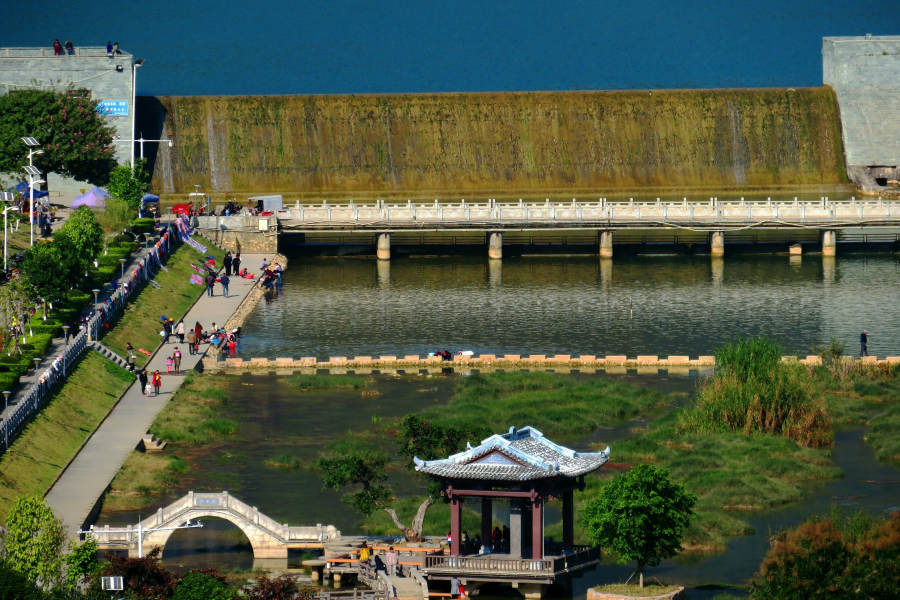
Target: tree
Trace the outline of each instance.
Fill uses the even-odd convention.
[[[155,548],[142,558],[133,558],[118,556],[109,556],[109,561],[103,568],[102,572],[104,576],[122,576],[124,585],[133,597],[142,600],[157,600],[171,597],[176,588],[176,578],[159,562],[160,548]]]
[[[67,545],[67,538],[62,523],[54,514],[41,497],[20,497],[15,500],[7,518],[7,533],[4,540],[7,551],[7,557],[13,568],[41,587],[49,589],[64,582],[63,565],[63,553]]]
[[[387,479],[386,466],[390,458],[381,452],[365,451],[361,452],[350,452],[320,459],[317,464],[325,488],[339,489],[343,487],[359,485],[363,488],[347,494],[341,499],[364,515],[369,516],[383,509],[409,541],[421,542],[425,516],[428,509],[439,497],[439,484],[428,477],[426,484],[426,498],[420,506],[409,527],[405,526],[391,505],[395,497],[390,486],[383,484]],[[485,438],[487,427],[473,427],[469,430],[448,426],[437,425],[412,414],[402,420],[398,428],[398,455],[408,458],[406,468],[415,475],[413,457],[430,460],[457,452],[463,441]]]
[[[146,159],[135,159],[134,164],[119,165],[111,172],[107,189],[113,198],[126,202],[133,212],[132,219],[140,209],[143,198],[149,188],[149,175],[145,169]]]
[[[318,589],[312,586],[302,586],[298,585],[296,576],[289,574],[284,574],[270,579],[266,574],[256,578],[255,583],[244,588],[243,597],[249,600],[312,600],[318,593]]]
[[[892,512],[890,519],[876,518],[861,510],[845,519],[837,508],[833,506],[831,518],[815,517],[794,529],[780,532],[772,537],[771,546],[761,565],[760,572],[751,583],[751,594],[754,599],[761,600],[788,598],[826,600],[848,598],[900,598],[900,512]]]
[[[63,556],[63,561],[66,567],[65,579],[69,589],[74,589],[82,580],[86,580],[99,573],[101,567],[98,557],[98,546],[97,542],[94,538],[90,538],[80,544],[72,544],[69,553]]]
[[[30,135],[38,140],[44,153],[39,157],[37,165],[45,172],[54,172],[66,177],[89,182],[94,185],[104,185],[109,179],[110,172],[116,164],[113,139],[114,131],[108,120],[97,112],[98,101],[91,99],[89,90],[69,89],[59,92],[36,89],[20,89],[0,97],[0,172],[19,173],[27,162],[27,148],[19,138]]]
[[[86,206],[82,206],[75,210],[68,218],[56,235],[54,239],[70,246],[66,249],[71,251],[78,267],[79,273],[83,273],[94,259],[99,255],[103,248],[104,238],[104,232],[93,211]]]
[[[182,576],[179,580],[172,600],[231,600],[236,597],[225,581],[225,578],[213,570],[205,570],[201,571],[192,571]]]
[[[96,213],[96,217],[106,235],[107,246],[109,239],[127,230],[135,216],[134,211],[130,205],[125,201],[112,196],[106,200],[104,208]]]
[[[38,296],[52,300],[60,298],[66,293],[83,273],[80,269],[80,262],[76,260],[76,254],[67,251],[67,244],[65,240],[56,240],[37,244],[26,251],[22,269],[23,277],[34,289]]]
[[[681,546],[682,532],[690,523],[697,497],[686,492],[683,486],[670,481],[668,471],[649,465],[638,465],[626,473],[614,479],[595,497],[588,500],[582,511],[581,526],[594,543],[608,548],[615,552],[622,564],[632,560],[637,561],[642,588],[644,566],[657,566],[661,560],[675,556],[683,550]]]
[[[7,561],[0,561],[0,599],[31,600],[43,600],[43,594],[28,577],[13,568],[12,564]]]

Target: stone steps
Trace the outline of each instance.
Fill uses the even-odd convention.
[[[93,349],[123,368],[128,369],[129,367],[126,359],[122,357],[98,341],[90,341],[88,343]]]
[[[143,436],[138,448],[141,449],[146,453],[153,453],[162,451],[168,443],[161,440],[148,432],[148,433]]]

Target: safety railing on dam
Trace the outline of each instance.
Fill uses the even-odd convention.
[[[501,202],[494,200],[483,202],[461,202],[396,203],[379,200],[373,203],[347,203],[298,204],[275,213],[282,230],[375,230],[384,231],[410,229],[554,229],[577,228],[677,227],[711,231],[757,227],[797,227],[827,229],[831,228],[900,225],[900,200],[867,199],[802,201],[798,200],[724,201],[713,198],[708,202],[668,201],[659,200],[655,202],[613,201],[602,198],[596,201],[546,202]],[[247,217],[205,217],[201,227],[225,229],[248,227]]]

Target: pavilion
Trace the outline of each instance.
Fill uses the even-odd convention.
[[[539,431],[530,426],[519,430],[512,426],[507,434],[489,436],[478,445],[444,459],[425,461],[415,458],[416,471],[429,475],[440,481],[442,495],[449,499],[451,507],[451,557],[461,556],[461,510],[464,502],[481,503],[481,539],[490,547],[494,502],[509,500],[509,540],[508,557],[493,556],[491,561],[462,558],[449,561],[438,561],[436,557],[431,565],[447,575],[451,570],[462,574],[495,570],[502,573],[525,572],[551,580],[559,571],[568,573],[577,565],[595,564],[599,559],[599,549],[591,548],[576,549],[574,545],[574,517],[573,494],[575,489],[584,490],[584,476],[602,467],[608,461],[609,449],[596,453],[578,452],[550,441]],[[547,501],[562,499],[563,540],[561,550],[545,553],[544,534],[544,507]],[[575,560],[575,554],[583,554],[583,560]]]

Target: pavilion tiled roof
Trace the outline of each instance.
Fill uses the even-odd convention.
[[[435,476],[458,479],[525,481],[554,477],[576,477],[596,470],[608,461],[609,448],[602,452],[594,453],[577,452],[546,439],[541,432],[529,426],[519,430],[512,426],[507,434],[495,434],[484,440],[476,447],[469,447],[464,451],[444,459],[425,461],[415,458],[416,471]]]

